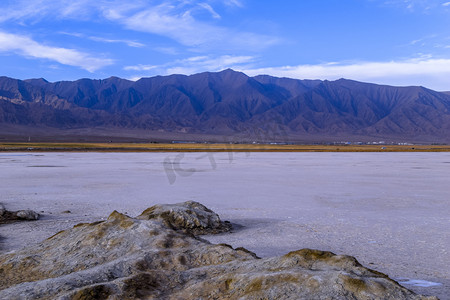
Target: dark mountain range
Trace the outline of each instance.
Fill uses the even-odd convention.
[[[103,80],[84,79],[51,83],[43,79],[18,80],[0,76],[0,137],[4,139],[36,137],[78,139],[100,137],[120,137],[139,140],[158,139],[207,139],[233,141],[298,141],[302,142],[339,141],[371,141],[376,140],[430,142],[450,142],[450,95],[419,87],[400,87],[384,86],[341,79],[336,81],[302,80],[264,76],[249,77],[245,74],[228,69],[217,73],[202,73],[189,76],[180,75],[162,76],[141,79],[135,82],[113,77]]]

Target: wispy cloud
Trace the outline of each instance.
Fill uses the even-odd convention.
[[[229,6],[243,7],[243,3],[241,1],[237,0],[224,0],[224,3]]]
[[[417,39],[412,41],[408,44],[411,45],[415,45],[419,43],[422,43],[423,41],[423,39]]]
[[[273,76],[297,78],[300,79],[324,79],[333,80],[341,78],[346,78],[363,81],[374,82],[383,84],[404,85],[422,85],[439,90],[448,88],[448,79],[450,75],[450,59],[435,59],[431,57],[424,56],[424,57],[399,61],[375,62],[334,63],[328,63],[313,65],[303,65],[253,69],[239,68],[237,69],[251,75],[267,74]]]
[[[106,20],[118,23],[130,30],[160,35],[174,40],[184,46],[190,47],[194,50],[200,51],[213,49],[218,50],[225,50],[250,49],[258,51],[279,43],[279,37],[245,31],[240,28],[233,28],[217,25],[216,21],[222,18],[215,8],[218,4],[238,7],[242,7],[242,2],[238,0],[205,0],[200,2],[188,0],[168,0],[140,1],[127,2],[116,0],[18,0],[14,2],[0,3],[0,8],[2,12],[0,16],[0,22],[13,21],[22,23],[37,22],[48,19],[70,19],[90,21],[97,21]],[[205,10],[210,14],[209,20],[202,14]]]
[[[229,68],[240,68],[243,64],[247,65],[255,60],[255,58],[251,56],[235,56],[225,55],[217,57],[202,56],[198,56],[176,61],[166,68],[165,73],[168,74],[192,74],[204,71],[218,71]]]
[[[88,39],[92,41],[104,43],[116,43],[125,44],[131,47],[138,48],[145,47],[145,45],[141,43],[135,41],[118,39],[110,39],[102,37],[96,36],[88,36],[82,33],[76,32],[68,32],[62,31],[58,33],[60,34],[77,37],[77,38]]]
[[[176,55],[180,54],[180,51],[177,49],[173,47],[155,47],[154,50],[159,52],[162,53],[172,55]]]
[[[128,66],[124,67],[124,70],[129,71],[149,71],[158,68],[158,66],[152,65],[146,65],[138,64],[140,65]]]
[[[95,41],[109,43],[122,43],[128,45],[128,46],[137,48],[144,47],[145,45],[141,43],[134,41],[129,40],[113,39],[101,38],[103,37],[90,36],[89,39]]]
[[[61,34],[74,37],[87,39],[98,42],[109,43],[122,43],[128,45],[128,46],[138,48],[143,47],[146,45],[139,42],[130,40],[122,39],[110,39],[102,37],[94,36],[88,36],[82,33],[74,32],[58,32]]]
[[[212,7],[212,6],[207,3],[199,3],[198,5],[206,10],[211,14],[213,18],[218,19],[222,18],[221,17]]]
[[[279,77],[284,77],[302,79],[310,79],[333,80],[344,78],[373,83],[403,86],[419,85],[438,90],[448,90],[448,79],[450,75],[450,59],[436,59],[430,56],[424,55],[418,58],[395,61],[377,62],[337,62],[312,65],[305,65],[259,68],[253,66],[259,62],[257,58],[250,56],[232,56],[227,55],[219,57],[196,56],[171,62],[163,65],[143,65],[129,66],[124,69],[136,73],[129,79],[134,80],[155,75],[183,74],[188,75],[206,71],[216,72],[228,68],[243,72],[250,76],[254,76],[264,74]]]
[[[23,56],[29,58],[46,59],[55,61],[61,64],[79,67],[90,72],[94,72],[106,66],[113,64],[113,60],[105,58],[99,58],[87,53],[82,52],[72,49],[48,46],[35,41],[29,37],[2,32],[0,32],[0,52],[9,53],[15,53]]]
[[[81,20],[85,20],[93,16],[97,11],[103,1],[77,0],[18,0],[16,1],[6,1],[0,4],[2,12],[0,16],[0,22],[15,20],[23,23],[30,22],[37,22],[41,20],[49,18],[56,19],[66,19],[68,18]]]
[[[442,39],[442,38],[440,35],[436,34],[430,34],[426,36],[422,36],[416,39],[410,41],[409,43],[400,45],[397,47],[407,47],[411,46],[416,47],[413,49],[417,49],[417,47],[421,47],[426,46],[431,44],[435,44],[437,40],[438,41]]]
[[[255,57],[249,56],[238,56],[224,55],[219,57],[201,56],[196,56],[177,60],[161,65],[144,65],[126,66],[123,70],[140,72],[140,75],[133,75],[131,79],[138,79],[142,77],[151,76],[157,74],[162,74],[166,75],[173,74],[184,74],[188,75],[207,71],[214,72],[229,68],[236,69],[243,68],[244,66],[248,67],[255,61]]]
[[[215,49],[231,50],[242,49],[249,49],[260,50],[266,48],[279,42],[278,38],[272,36],[250,32],[241,31],[215,25],[203,20],[199,20],[195,15],[199,5],[197,4],[191,4],[191,1],[171,1],[167,0],[157,5],[147,6],[135,11],[131,11],[125,7],[116,7],[110,8],[104,12],[105,17],[112,21],[122,24],[127,28],[132,30],[151,33],[165,36],[185,46],[202,50]],[[210,5],[202,2],[201,6],[208,9],[215,18],[219,18],[219,15],[214,11]]]
[[[432,10],[441,9],[443,5],[445,7],[450,5],[450,2],[444,2],[441,0],[387,0],[383,2],[385,5],[403,8],[411,12],[420,12],[427,13]],[[368,1],[374,1],[370,0]]]

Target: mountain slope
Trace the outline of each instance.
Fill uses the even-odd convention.
[[[422,87],[396,87],[371,84],[342,79],[336,81],[302,80],[272,77],[265,75],[253,77],[229,69],[215,73],[206,72],[189,76],[181,75],[159,76],[141,79],[135,82],[113,77],[102,80],[83,79],[75,81],[48,82],[44,79],[18,80],[0,76],[0,124],[7,125],[30,126],[60,129],[99,128],[112,131],[120,129],[168,132],[186,132],[196,135],[237,136],[244,137],[252,132],[257,134],[247,138],[254,141],[279,131],[277,139],[311,141],[351,140],[380,138],[398,140],[410,139],[420,141],[450,141],[450,94],[433,91]]]

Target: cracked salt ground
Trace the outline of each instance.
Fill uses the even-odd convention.
[[[231,224],[222,221],[218,215],[200,203],[189,201],[181,203],[151,206],[135,219],[114,211],[106,221],[78,225],[73,228],[58,233],[39,244],[31,246],[10,254],[0,255],[0,299],[16,299],[18,295],[31,299],[193,299],[287,299],[334,299],[437,300],[437,298],[418,295],[392,281],[384,274],[365,268],[353,257],[309,249],[293,251],[283,256],[262,259],[244,248],[233,249],[230,245],[222,244],[215,245],[193,235],[214,234],[231,231]]]
[[[448,165],[450,153],[249,153],[234,153],[231,164],[227,153],[211,153],[217,165],[213,170],[208,157],[197,159],[203,153],[186,153],[180,163],[182,171],[192,168],[210,170],[184,175],[175,169],[176,181],[170,185],[163,163],[166,157],[174,158],[177,153],[42,153],[40,157],[2,152],[1,157],[17,161],[0,160],[0,186],[2,194],[1,202],[10,210],[31,209],[42,213],[42,218],[33,224],[23,223],[8,224],[0,227],[1,253],[36,244],[58,232],[80,223],[97,221],[116,210],[134,217],[155,203],[175,203],[187,200],[194,200],[202,203],[219,213],[222,219],[242,226],[230,234],[203,237],[215,243],[225,243],[237,247],[244,247],[266,258],[277,256],[303,248],[312,248],[355,256],[362,264],[396,278],[422,279],[441,284],[427,287],[407,285],[417,293],[437,296],[442,300],[450,300],[450,229],[450,207],[449,203],[450,169]],[[26,168],[30,165],[59,165],[67,168]],[[69,214],[60,213],[68,210],[73,213]],[[425,167],[416,170],[410,167]]]

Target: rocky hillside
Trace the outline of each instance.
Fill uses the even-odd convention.
[[[160,205],[149,208],[135,219],[114,211],[106,221],[77,225],[71,229],[60,232],[37,245],[0,256],[0,299],[227,299],[427,299],[438,299],[414,294],[385,275],[361,266],[355,258],[317,250],[305,249],[292,252],[280,257],[261,259],[244,248],[235,249],[225,244],[213,245],[195,235],[206,233],[226,232],[230,230],[230,224],[221,221],[218,215],[197,202],[187,202],[174,205]]]
[[[57,130],[91,129],[100,128],[111,131],[124,129],[154,131],[170,133],[179,132],[197,135],[232,136],[242,140],[261,140],[267,138],[281,141],[302,140],[330,141],[335,140],[358,140],[388,139],[402,141],[409,139],[432,142],[450,141],[450,94],[433,91],[422,87],[399,87],[383,86],[342,79],[336,81],[298,80],[265,76],[249,77],[242,73],[231,70],[215,73],[202,73],[189,76],[180,75],[162,76],[141,79],[135,82],[113,77],[103,80],[83,79],[71,82],[67,81],[50,83],[42,79],[18,80],[0,76],[0,135],[5,132],[1,128],[35,128],[42,127],[51,133],[52,129]]]

